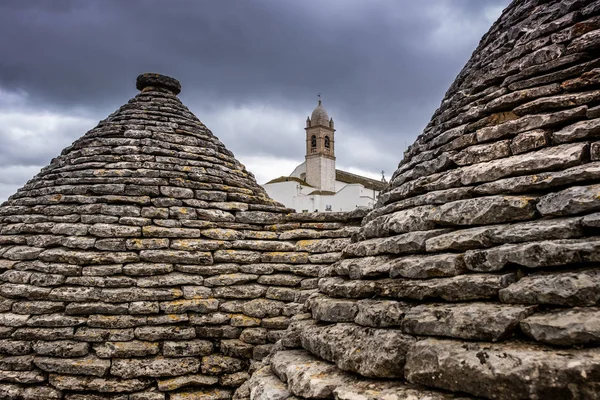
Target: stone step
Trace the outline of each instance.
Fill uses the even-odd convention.
[[[347,400],[444,400],[449,399],[462,400],[471,399],[471,397],[446,393],[424,388],[407,383],[402,380],[371,380],[343,372],[334,365],[319,359],[304,350],[277,351],[272,358],[270,367],[264,367],[255,372],[248,384],[249,397],[240,396],[235,399],[266,400],[324,399]]]
[[[500,344],[480,343],[468,343],[452,340],[425,339],[416,343],[408,354],[405,370],[406,378],[409,382],[456,392],[463,392],[491,399],[595,399],[600,398],[600,386],[598,382],[600,371],[600,349],[596,348],[558,352],[547,347],[522,343],[504,343]]]
[[[333,325],[308,327],[301,332],[301,342],[304,349],[321,358],[335,363],[342,370],[354,372],[366,377],[381,378],[402,378],[404,374],[404,366],[406,355],[410,348],[416,341],[415,337],[404,334],[400,330],[371,328],[349,323],[340,323]]]

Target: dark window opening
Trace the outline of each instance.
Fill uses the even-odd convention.
[[[311,147],[316,148],[317,144],[316,136],[314,134],[311,138]]]
[[[325,136],[325,140],[324,144],[326,148],[330,148],[330,141],[329,136]]]

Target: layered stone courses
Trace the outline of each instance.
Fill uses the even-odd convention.
[[[318,272],[340,259],[342,250],[359,229],[364,212],[296,215],[267,197],[263,189],[214,135],[178,100],[179,81],[156,74],[141,74],[136,83],[142,92],[78,140],[0,207],[0,399],[118,399],[141,400],[193,399],[228,399],[249,377],[250,366],[266,357],[307,298],[317,290]]]
[[[429,124],[409,149],[372,212],[295,214],[270,200],[243,166],[175,97],[181,86],[171,78],[145,74],[137,81],[141,93],[80,139],[0,207],[0,397],[11,399],[121,399],[125,400],[240,399],[489,399],[600,398],[599,247],[600,239],[600,94],[600,5],[597,1],[515,0],[485,36],[445,96]]]
[[[305,302],[305,314],[295,315],[282,339],[250,379],[234,396],[238,399],[435,399],[458,398],[516,399],[600,399],[598,262],[600,199],[600,95],[600,3],[596,1],[518,0],[509,5],[481,42],[448,91],[430,123],[407,151],[374,209],[363,220],[361,230],[342,251],[343,258],[319,272],[318,291]]]

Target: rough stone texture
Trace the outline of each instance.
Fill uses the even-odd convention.
[[[406,354],[411,345],[415,343],[416,339],[397,330],[387,329],[377,329],[344,323],[322,327],[315,326],[305,329],[301,334],[301,340],[303,348],[324,359],[335,363],[340,369],[358,373],[363,376],[378,378],[402,377]]]
[[[448,340],[426,339],[416,344],[409,353],[405,372],[408,381],[447,390],[464,392],[490,399],[555,398],[596,398],[599,349],[573,350],[567,352],[553,351],[537,345],[505,343],[499,344],[466,343]]]
[[[589,308],[576,308],[568,310],[561,310],[533,315],[521,321],[521,328],[524,333],[538,341],[551,344],[568,346],[572,345],[589,344],[596,344],[600,342],[600,309],[591,307]]]

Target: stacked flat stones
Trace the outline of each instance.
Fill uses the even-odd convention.
[[[600,388],[600,150],[600,1],[564,0],[560,1],[515,0],[488,32],[452,86],[427,127],[407,152],[375,209],[364,220],[358,240],[344,249],[344,259],[321,272],[318,293],[307,301],[308,315],[297,315],[267,366],[261,367],[238,393],[237,398],[267,399],[334,398],[339,400],[484,398],[493,399],[600,399]]]
[[[301,311],[304,300],[316,291],[319,270],[340,259],[342,250],[350,241],[350,236],[358,231],[364,213],[295,214],[267,197],[263,189],[214,135],[177,99],[181,87],[176,80],[153,73],[138,76],[137,86],[141,93],[73,144],[0,207],[0,399],[138,400],[227,399],[249,376],[247,372],[252,363],[263,358],[289,325],[291,317]]]

